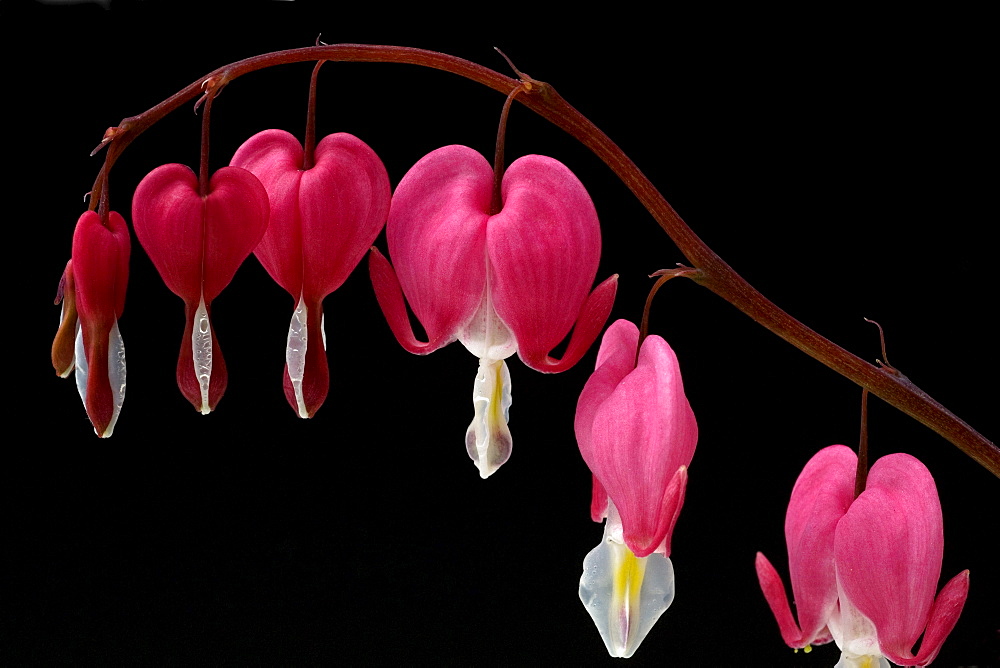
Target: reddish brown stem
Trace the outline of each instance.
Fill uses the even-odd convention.
[[[763,326],[814,358],[937,432],[1000,478],[1000,449],[897,372],[874,366],[836,345],[784,312],[743,279],[694,233],[632,161],[598,128],[559,96],[550,85],[534,80],[531,90],[517,100],[572,136],[603,160],[643,204],[698,272],[692,279],[711,290]],[[197,81],[146,112],[123,120],[109,145],[105,163],[95,185],[92,206],[100,197],[105,175],[121,153],[140,133],[174,109],[195,97],[206,79],[228,81],[253,71],[281,64],[316,60],[407,63],[447,71],[508,94],[522,83],[489,69],[450,55],[406,47],[346,44],[308,47],[260,55],[225,66]]]
[[[861,415],[861,428],[859,442],[854,497],[855,499],[865,490],[868,472],[868,432],[867,428],[868,408],[868,390],[863,388],[862,392]]]
[[[639,354],[643,341],[648,335],[648,331],[649,315],[654,297],[658,291],[668,280],[681,276],[692,277],[696,274],[698,270],[688,267],[681,267],[671,270],[659,270],[650,275],[650,277],[659,277],[649,292],[645,303],[639,332],[639,336],[634,366],[637,366]]]
[[[314,165],[314,156],[316,141],[316,98],[318,74],[321,67],[325,61],[321,60],[316,63],[312,72],[309,91],[306,127],[304,141],[304,153],[302,170],[306,170],[311,169]]]
[[[506,127],[511,105],[515,97],[525,88],[518,86],[509,93],[503,106],[499,123],[496,143],[494,165],[494,179],[490,214],[494,215],[498,214],[502,208],[502,199],[501,188],[504,169],[504,159]]]
[[[199,171],[199,193],[202,198],[208,197],[209,192],[210,171],[209,160],[210,121],[212,102],[215,95],[211,92],[206,94],[202,119],[201,132],[201,141]]]

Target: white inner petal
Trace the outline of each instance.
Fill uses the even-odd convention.
[[[874,625],[869,618],[854,606],[846,596],[838,579],[838,605],[828,622],[828,628],[842,654],[837,666],[844,668],[889,668],[889,664],[882,655]]]
[[[109,334],[108,359],[107,366],[114,404],[113,413],[105,433],[97,435],[105,438],[111,436],[124,401],[126,385],[126,364],[123,340],[116,320]],[[75,369],[75,380],[80,397],[86,408],[87,386],[89,370],[83,339],[82,328],[78,323],[76,333],[74,349],[76,362]]]
[[[511,332],[496,314],[488,297],[484,295],[484,298],[472,319],[460,332],[458,336],[459,341],[474,355],[481,359],[502,360],[512,355],[517,351],[516,342]]]
[[[288,372],[295,394],[299,416],[304,419],[309,417],[305,403],[302,388],[302,383],[305,371],[306,355],[308,342],[307,325],[308,310],[301,295],[292,316],[288,332],[286,350],[286,361]]]
[[[83,341],[82,328],[78,322],[76,329],[75,343],[74,347],[75,363],[75,377],[78,393],[86,406],[88,367]]]
[[[466,445],[468,453],[479,469],[481,477],[485,479],[499,468],[509,458],[512,446],[512,440],[507,424],[509,420],[509,409],[512,401],[510,376],[506,364],[501,360],[481,359],[474,385],[473,396],[475,415],[466,433]]]
[[[596,625],[610,655],[625,658],[632,656],[657,620],[672,603],[674,595],[674,575],[671,560],[657,553],[639,559],[619,540],[614,537],[614,523],[610,519],[606,521],[604,535],[600,544],[585,557],[579,591],[581,600]]]
[[[486,278],[482,300],[477,310],[468,324],[459,332],[458,339],[471,353],[482,360],[502,360],[512,355],[517,349],[513,335],[497,315],[492,304],[491,268],[487,254],[485,261]]]
[[[114,407],[111,421],[102,437],[111,437],[124,401],[126,386],[126,364],[124,344],[116,320],[109,334],[108,365],[109,379],[113,395]]]
[[[212,360],[213,356],[211,326],[204,299],[202,294],[198,308],[194,316],[192,339],[193,362],[195,374],[199,382],[202,402],[201,413],[206,415],[212,411],[209,405],[209,391],[212,369]]]

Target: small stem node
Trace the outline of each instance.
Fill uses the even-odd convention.
[[[891,373],[898,375],[899,372],[888,362],[885,340],[884,331],[881,325],[877,322],[866,317],[864,317],[865,321],[875,325],[879,330],[880,341],[882,354],[884,361],[876,359],[876,363]]]

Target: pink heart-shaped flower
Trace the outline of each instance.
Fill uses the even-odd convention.
[[[386,169],[372,149],[359,139],[347,133],[331,134],[320,141],[314,153],[314,166],[303,170],[304,150],[295,137],[285,131],[271,129],[254,135],[237,150],[230,164],[249,170],[259,178],[270,198],[271,213],[269,227],[254,252],[271,277],[291,294],[296,304],[289,336],[284,377],[286,398],[301,417],[312,417],[326,398],[329,386],[329,368],[325,353],[322,304],[324,297],[338,288],[358,264],[384,226],[392,194]]]
[[[237,269],[259,242],[267,227],[269,208],[267,194],[254,174],[236,167],[225,167],[212,174],[207,195],[199,192],[198,178],[190,168],[179,164],[169,164],[156,168],[141,181],[133,198],[133,221],[137,237],[168,287],[184,300],[186,324],[177,367],[177,380],[182,393],[195,407],[206,414],[213,409],[225,390],[227,379],[225,363],[210,321],[210,304],[232,279]]]

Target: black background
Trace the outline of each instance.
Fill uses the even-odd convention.
[[[494,44],[531,76],[547,81],[624,149],[703,239],[754,285],[800,320],[870,361],[881,356],[872,317],[886,327],[890,360],[920,386],[988,436],[997,434],[994,243],[995,143],[988,143],[983,17],[959,14],[737,14],[538,17],[501,6],[473,25],[461,11],[404,15],[373,6],[372,16],[310,11],[296,2],[246,3],[228,15],[177,3],[62,7],[5,1],[0,10],[4,79],[8,304],[8,392],[5,412],[0,653],[19,663],[447,663],[604,663],[607,652],[576,594],[583,556],[601,539],[601,527],[589,521],[589,477],[571,431],[575,401],[594,363],[594,349],[568,373],[544,377],[512,359],[514,456],[495,476],[483,482],[463,451],[476,360],[457,343],[423,358],[404,353],[386,327],[363,269],[325,301],[332,385],[326,404],[312,421],[297,419],[281,394],[283,351],[292,302],[251,257],[213,306],[214,323],[230,369],[229,389],[212,416],[197,415],[176,390],[173,373],[183,325],[181,302],[165,288],[136,242],[122,330],[128,356],[128,396],[112,439],[95,438],[71,381],[55,378],[46,358],[59,311],[50,302],[101,157],[87,157],[108,126],[148,108],[217,67],[258,53],[325,42],[395,43],[440,50],[507,72]],[[650,327],[676,348],[701,431],[686,503],[672,542],[677,598],[631,661],[638,664],[831,666],[839,655],[833,646],[795,655],[783,645],[752,570],[757,549],[788,574],[781,525],[791,486],[808,457],[829,443],[857,443],[860,390],[697,286],[677,280],[659,293]],[[395,184],[415,161],[438,146],[462,142],[491,156],[503,96],[447,73],[393,64],[328,64],[321,75],[318,131],[350,131],[376,149]],[[924,461],[938,480],[947,534],[942,581],[971,568],[969,603],[935,665],[997,665],[1000,582],[995,551],[998,480],[942,438],[876,399],[869,424],[874,455],[906,451]],[[588,185],[603,223],[604,253],[598,278],[621,275],[613,318],[639,319],[652,271],[683,261],[682,255],[608,169],[571,138],[521,107],[513,108],[507,158],[537,152],[561,159]],[[212,168],[222,167],[247,136],[273,126],[302,135],[309,66],[300,63],[250,75],[229,85],[213,108]],[[168,161],[197,165],[199,121],[187,104],[135,141],[112,172],[112,207],[130,219],[130,194],[147,171]],[[460,21],[443,39],[440,24]]]

